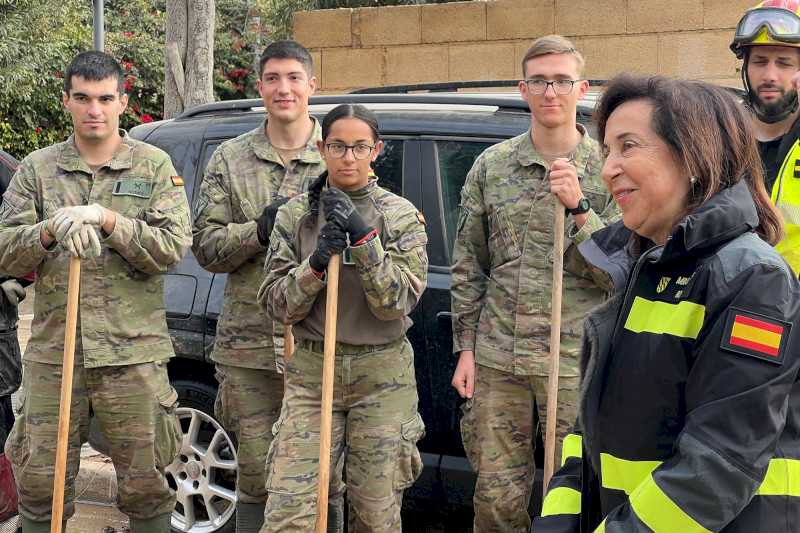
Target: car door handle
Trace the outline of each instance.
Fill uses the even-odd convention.
[[[451,325],[452,321],[452,312],[445,311],[441,311],[437,313],[436,317],[438,322],[442,323],[443,322],[447,324],[447,325]]]

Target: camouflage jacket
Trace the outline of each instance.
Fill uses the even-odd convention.
[[[34,313],[31,337],[24,356],[27,360],[55,364],[62,363],[70,255],[58,244],[46,249],[41,245],[40,232],[45,220],[61,207],[97,203],[117,213],[115,228],[109,236],[101,234],[102,254],[96,259],[82,261],[81,270],[78,343],[85,367],[127,365],[166,359],[174,354],[165,319],[162,274],[178,263],[191,244],[189,208],[182,180],[178,177],[168,155],[157,148],[124,136],[123,142],[110,160],[94,173],[81,157],[72,139],[37,151],[25,158],[4,195],[0,213],[0,272],[21,277],[36,270]]]
[[[385,344],[401,337],[412,323],[407,316],[417,304],[426,286],[428,263],[426,250],[427,238],[424,225],[415,207],[408,201],[378,186],[374,179],[366,188],[350,194],[356,208],[367,224],[377,230],[379,237],[349,248],[345,252],[340,273],[337,324],[337,341],[354,345]],[[278,321],[294,325],[295,339],[323,340],[325,325],[326,282],[315,275],[309,266],[308,258],[316,248],[318,233],[325,221],[321,206],[315,223],[311,219],[307,193],[291,201],[279,210],[265,266],[265,277],[258,294],[259,301]]]
[[[553,250],[554,196],[549,192],[548,165],[535,151],[529,131],[521,135],[488,148],[475,162],[467,177],[461,196],[461,209],[454,251],[451,292],[453,319],[454,351],[474,350],[477,364],[520,375],[548,375],[545,355],[549,349],[550,314]],[[617,214],[617,206],[599,178],[602,160],[598,144],[585,133],[573,159],[584,194],[592,206],[585,224],[578,230],[570,220],[565,239],[567,254],[574,253],[576,246]],[[590,277],[579,277],[565,270],[563,288],[561,351],[565,354],[579,354],[583,317],[588,310],[601,301],[604,292],[594,285]],[[562,366],[562,375],[577,375],[577,370]]]
[[[233,366],[260,369],[275,368],[283,353],[283,327],[270,319],[255,300],[261,280],[266,251],[258,239],[255,219],[261,215],[263,208],[280,196],[292,197],[303,191],[326,168],[315,143],[321,138],[321,129],[315,120],[314,131],[306,146],[286,168],[279,155],[266,136],[266,122],[258,128],[222,144],[214,153],[207,167],[195,211],[193,250],[201,266],[212,272],[228,274],[222,313],[218,322],[213,357],[215,362]]]

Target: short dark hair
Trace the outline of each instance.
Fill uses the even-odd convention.
[[[653,106],[651,128],[666,143],[676,160],[685,166],[690,175],[697,178],[687,205],[687,215],[719,192],[744,179],[756,205],[759,221],[758,234],[767,242],[774,245],[781,239],[783,229],[780,216],[772,204],[764,186],[763,171],[752,121],[745,110],[728,90],[700,81],[671,79],[666,77],[623,74],[610,80],[595,112],[600,140],[604,139],[608,119],[617,108],[630,101],[646,101]]]
[[[290,40],[276,41],[267,46],[260,56],[259,63],[259,76],[263,75],[263,70],[266,63],[271,59],[292,59],[296,60],[302,64],[306,73],[309,77],[313,76],[313,60],[311,55],[307,49],[296,41]]]
[[[113,57],[106,53],[98,51],[90,51],[81,53],[74,58],[68,66],[64,78],[64,92],[69,94],[72,87],[72,77],[78,76],[90,81],[101,81],[110,78],[116,79],[118,83],[118,92],[123,95],[124,89],[124,74],[120,65]]]

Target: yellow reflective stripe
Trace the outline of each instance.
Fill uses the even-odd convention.
[[[702,327],[705,314],[704,306],[688,301],[682,301],[677,304],[672,304],[665,302],[653,301],[637,296],[634,301],[625,323],[625,328],[636,333],[647,332],[657,334],[665,334],[696,339]]]
[[[661,464],[661,461],[633,461],[617,458],[609,454],[600,453],[601,465],[601,473],[602,485],[604,488],[624,491],[627,495],[631,495],[634,491],[651,472]]]
[[[794,178],[795,168],[800,162],[800,140],[795,142],[782,165],[781,169],[771,191],[771,200],[783,217],[785,225],[785,236],[776,246],[776,251],[782,255],[796,273],[800,272],[800,180]]]
[[[784,238],[776,245],[775,249],[786,261],[792,268],[795,273],[800,273],[800,226],[790,224],[786,221],[784,227],[785,233]]]
[[[580,514],[581,510],[581,493],[574,489],[567,487],[558,487],[549,490],[544,500],[542,507],[541,516],[544,517],[553,515],[572,514]]]
[[[765,496],[800,496],[800,460],[777,458],[770,461],[765,479],[756,493],[756,495]]]
[[[604,519],[600,524],[594,531],[594,533],[605,533],[605,524],[606,520]]]
[[[564,439],[562,446],[562,455],[561,466],[563,466],[568,458],[573,457],[582,458],[582,436],[575,434],[568,434]]]
[[[656,533],[671,533],[675,532],[688,533],[710,533],[677,505],[659,488],[650,473],[643,483],[639,485],[630,497],[630,503],[633,510],[641,521]]]

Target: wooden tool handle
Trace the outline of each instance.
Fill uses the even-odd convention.
[[[547,494],[547,488],[554,471],[555,448],[558,407],[558,391],[561,318],[563,274],[565,211],[564,207],[558,198],[554,196],[554,223],[553,274],[551,308],[551,321],[550,344],[546,421],[543,494]]]
[[[284,367],[288,363],[292,356],[294,351],[294,338],[292,329],[292,325],[286,325],[284,333],[284,349],[283,353]]]
[[[327,270],[327,282],[325,324],[321,411],[319,472],[316,533],[325,533],[327,529],[328,498],[330,478],[330,462],[332,419],[333,388],[338,297],[338,288],[340,264],[340,255],[333,255],[329,262]]]
[[[70,260],[63,364],[60,397],[59,421],[58,426],[55,470],[51,525],[51,533],[61,533],[62,525],[66,467],[69,437],[75,343],[80,289],[80,273],[81,267],[80,258],[71,256]]]

